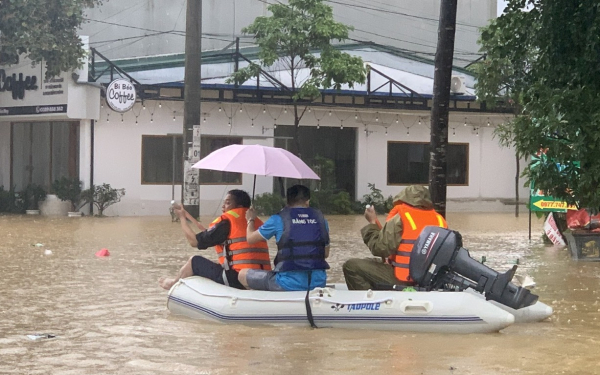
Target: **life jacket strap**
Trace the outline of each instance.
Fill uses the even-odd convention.
[[[416,240],[401,239],[400,244],[415,244],[416,242]]]
[[[236,238],[233,238],[229,239],[224,242],[225,245],[237,243],[241,242],[245,242],[246,241],[246,237],[240,237]]]
[[[238,260],[230,262],[227,262],[231,265],[248,264],[268,265],[270,265],[270,261],[268,260],[254,260],[248,259],[250,260]]]
[[[269,253],[268,249],[260,248],[247,248],[249,249],[229,250],[227,251],[227,255],[230,256],[247,253],[263,253],[267,254]]]
[[[393,261],[390,263],[395,267],[407,269],[409,269],[409,264],[404,264]]]
[[[411,252],[410,251],[406,252],[408,251],[403,251],[397,250],[396,253],[397,256],[409,257],[411,256]]]

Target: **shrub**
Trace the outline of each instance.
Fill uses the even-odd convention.
[[[258,195],[254,198],[253,205],[258,215],[272,215],[279,212],[285,205],[285,200],[279,194],[263,193],[265,194]]]
[[[72,178],[62,177],[61,179],[55,180],[52,184],[52,189],[54,193],[57,197],[63,201],[69,201],[71,204],[71,211],[76,211],[80,206],[81,194],[82,190],[81,188],[82,182],[76,178]]]
[[[105,183],[97,186],[93,186],[89,189],[84,190],[81,194],[81,198],[84,203],[82,204],[93,203],[98,210],[98,216],[104,216],[103,212],[105,209],[114,204],[120,202],[121,198],[125,195],[125,189],[117,189],[113,188],[108,184]]]
[[[374,186],[376,185],[368,182],[368,186],[371,191],[369,194],[364,195],[361,204],[364,208],[367,204],[373,206],[375,210],[378,214],[383,214],[390,211],[393,207],[393,200],[392,196],[385,198],[381,192],[382,191]]]
[[[352,202],[349,193],[345,191],[335,192],[331,190],[319,190],[311,193],[311,206],[320,210],[325,214],[340,214],[342,215],[355,213],[352,208]]]
[[[41,185],[35,184],[29,184],[21,194],[21,197],[23,201],[23,206],[30,210],[39,210],[39,202],[46,198],[47,194],[45,187]]]

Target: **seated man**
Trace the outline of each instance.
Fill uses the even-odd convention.
[[[429,190],[423,186],[412,185],[407,187],[394,198],[394,207],[388,215],[385,225],[382,227],[377,218],[376,212],[373,207],[366,208],[364,215],[369,224],[361,229],[363,240],[373,255],[381,258],[350,259],[343,264],[343,272],[349,290],[359,290],[376,289],[376,285],[414,285],[409,275],[409,264],[412,248],[422,229],[428,225],[433,225],[448,228],[445,219],[433,209]]]
[[[250,206],[251,202],[249,195],[244,191],[235,189],[228,192],[222,206],[223,214],[212,222],[207,230],[197,221],[180,205],[175,205],[174,210],[179,218],[183,232],[190,245],[199,249],[206,249],[211,246],[215,246],[219,259],[219,265],[201,256],[192,256],[179,271],[176,277],[172,278],[163,277],[158,281],[161,287],[168,290],[180,279],[196,275],[210,279],[218,283],[240,289],[246,289],[238,280],[238,271],[245,269],[251,269],[271,270],[270,260],[266,241],[256,241],[251,247],[246,240],[246,212]],[[195,234],[189,226],[186,219],[195,224],[202,232]],[[259,219],[255,219],[257,227],[263,224]]]
[[[302,185],[296,185],[289,188],[286,193],[287,205],[281,212],[272,216],[256,231],[255,227],[257,218],[255,212],[251,207],[247,212],[248,226],[246,236],[249,244],[258,243],[276,236],[278,251],[275,261],[275,271],[248,269],[240,271],[239,280],[243,285],[251,289],[275,291],[293,291],[308,290],[318,287],[324,287],[326,283],[326,270],[330,267],[325,260],[329,253],[329,243],[328,224],[320,211],[309,207],[310,193],[309,189]]]

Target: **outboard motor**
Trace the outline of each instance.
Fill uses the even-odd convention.
[[[467,250],[462,247],[462,237],[458,232],[434,226],[428,226],[423,229],[414,246],[411,254],[409,270],[410,276],[419,286],[429,290],[446,289],[463,290],[469,287],[485,295],[487,300],[493,300],[515,309],[529,306],[536,303],[538,296],[530,293],[527,289],[514,285],[511,281],[517,269],[516,265],[506,273],[501,274],[471,258]]]

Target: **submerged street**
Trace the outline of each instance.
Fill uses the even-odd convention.
[[[158,277],[174,274],[189,257],[198,252],[186,243],[178,223],[171,223],[169,217],[49,218],[30,216],[0,216],[0,273],[4,285],[0,289],[0,374],[268,374],[284,372],[342,374],[508,374],[596,374],[596,361],[600,331],[599,281],[600,263],[572,261],[566,249],[544,245],[541,241],[541,221],[533,218],[532,242],[527,241],[528,213],[516,219],[512,213],[492,214],[449,213],[447,218],[451,228],[462,234],[465,247],[476,261],[486,257],[486,265],[502,273],[518,262],[518,274],[531,276],[538,283],[533,292],[540,296],[540,300],[554,308],[554,315],[542,323],[512,325],[499,333],[462,335],[326,329],[261,326],[225,325],[206,320],[192,320],[170,314],[166,307],[167,293],[158,286]],[[350,258],[370,255],[359,234],[365,218],[358,216],[328,216],[331,232],[330,282],[343,282],[341,264]],[[50,333],[56,338],[31,340],[26,335]],[[93,255],[103,247],[110,251],[110,257],[98,258]],[[210,249],[203,254],[215,260],[214,250]],[[270,249],[274,255],[275,244],[270,242]]]

